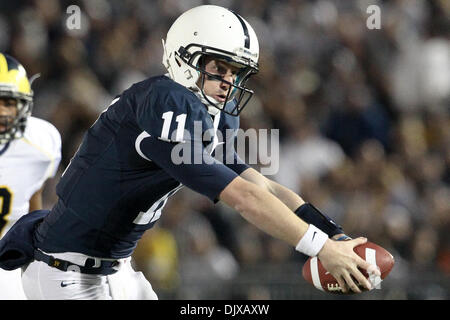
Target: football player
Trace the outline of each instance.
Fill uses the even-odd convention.
[[[288,243],[304,254],[319,257],[326,268],[346,291],[360,292],[361,288],[370,289],[371,285],[358,268],[367,269],[371,266],[352,251],[355,246],[368,240],[361,238],[345,241],[334,241],[329,238],[343,235],[342,229],[296,194],[269,180],[245,164],[227,141],[221,161],[213,156],[214,148],[220,144],[218,136],[227,137],[228,129],[239,128],[239,114],[254,93],[246,84],[249,77],[258,72],[259,44],[254,30],[244,18],[228,9],[217,6],[205,5],[188,10],[173,23],[163,44],[163,62],[169,74],[152,77],[133,85],[114,100],[87,132],[81,145],[57,185],[58,202],[46,216],[35,214],[37,222],[25,219],[15,231],[37,224],[33,237],[36,249],[33,254],[33,261],[27,266],[22,278],[25,292],[30,299],[114,299],[114,292],[126,290],[127,282],[120,279],[120,269],[127,266],[134,249],[142,234],[156,223],[166,202],[176,191],[185,186],[207,197],[213,202],[222,201],[236,210],[248,221],[269,234]]]
[[[56,173],[61,157],[61,137],[56,128],[48,122],[31,116],[33,101],[33,93],[30,87],[30,83],[25,70],[19,62],[9,55],[0,53],[0,236],[4,235],[11,226],[24,214],[34,210],[42,209],[42,194],[44,183]],[[21,275],[21,270],[7,271],[0,269],[0,299],[26,299],[22,288]]]

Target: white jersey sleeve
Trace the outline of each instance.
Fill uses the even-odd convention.
[[[61,158],[61,136],[57,129],[50,123],[44,120],[33,117],[28,118],[28,124],[24,134],[25,143],[26,142],[37,149],[48,159],[48,166],[44,176],[44,180],[52,177],[56,174]]]
[[[4,151],[0,156],[0,236],[4,234],[15,221],[28,212],[30,199],[36,191],[42,188],[47,179],[53,177],[56,173],[61,160],[61,137],[57,129],[47,121],[33,117],[29,117],[26,129],[22,138],[11,141]]]

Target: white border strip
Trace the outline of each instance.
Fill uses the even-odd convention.
[[[324,291],[324,290],[321,285],[318,269],[318,258],[316,257],[312,257],[310,263],[310,267],[311,275],[314,286],[318,289],[322,291]]]
[[[371,248],[366,248],[365,251],[366,262],[377,267],[378,268],[376,261],[376,250],[375,250]],[[369,280],[372,284],[373,287],[377,289],[381,289],[381,280],[380,276],[376,276],[372,274],[369,274]]]

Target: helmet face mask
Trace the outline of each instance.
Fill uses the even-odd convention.
[[[212,106],[228,114],[235,116],[239,115],[239,114],[254,94],[253,90],[246,87],[246,83],[251,76],[258,72],[258,66],[251,66],[251,61],[244,64],[231,59],[228,56],[221,54],[204,53],[206,50],[196,51],[193,55],[187,54],[182,55],[181,59],[189,66],[194,69],[200,74],[196,84],[204,99]],[[221,75],[208,72],[205,67],[205,58],[208,58],[220,61],[238,68],[235,80],[232,82],[225,80]],[[205,80],[216,81],[224,83],[228,85],[228,89],[225,100],[224,102],[219,102],[206,94],[204,90],[204,86]],[[235,102],[232,108],[225,108],[229,102],[234,100]],[[186,52],[185,48],[180,48],[180,52]],[[199,46],[195,44],[191,46]]]
[[[212,106],[235,117],[239,114],[251,98],[254,92],[246,86],[248,79],[258,72],[259,45],[256,35],[251,27],[243,18],[229,10],[218,6],[204,5],[189,10],[181,15],[170,28],[166,39],[163,43],[164,51],[163,62],[173,80],[195,92],[210,111]],[[225,80],[219,75],[208,73],[202,63],[204,57],[210,57],[227,63],[239,69],[238,75],[233,83]],[[229,88],[224,102],[219,102],[205,94],[203,87],[205,80],[215,80],[226,83]]]
[[[16,112],[16,116],[0,116],[0,124],[6,128],[4,130],[0,130],[0,144],[3,144],[11,140],[22,137],[26,124],[27,120],[31,113],[31,103],[17,99]]]
[[[30,116],[32,111],[33,95],[27,75],[25,70],[21,64],[13,58],[5,54],[0,54],[0,98],[7,99],[14,99],[17,101],[16,106],[16,116],[0,116],[0,123],[6,128],[0,132],[0,144],[4,144],[14,139],[22,137],[25,129],[28,117]]]

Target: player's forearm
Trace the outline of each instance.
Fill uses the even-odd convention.
[[[256,184],[263,188],[275,196],[282,202],[292,211],[294,211],[306,202],[302,199],[299,195],[287,188],[279,184],[274,181],[267,178],[254,169],[250,168],[239,175],[246,180]]]
[[[289,189],[281,185],[274,181],[267,178],[254,169],[249,168],[240,175],[243,178],[261,187],[275,196],[299,217],[308,224],[312,224],[328,234],[328,235],[334,239],[339,239],[343,237],[346,237],[341,227],[337,224],[329,217],[318,210],[310,204],[305,204],[304,200],[298,195]]]
[[[274,195],[284,203],[290,210],[294,211],[306,202],[300,196],[289,189],[273,181],[268,179],[271,189]]]
[[[295,247],[308,228],[308,224],[300,219],[283,203],[279,199],[263,188],[238,177],[231,182],[223,191],[220,196],[220,199],[236,210],[248,221],[263,231],[278,239],[282,240]]]

